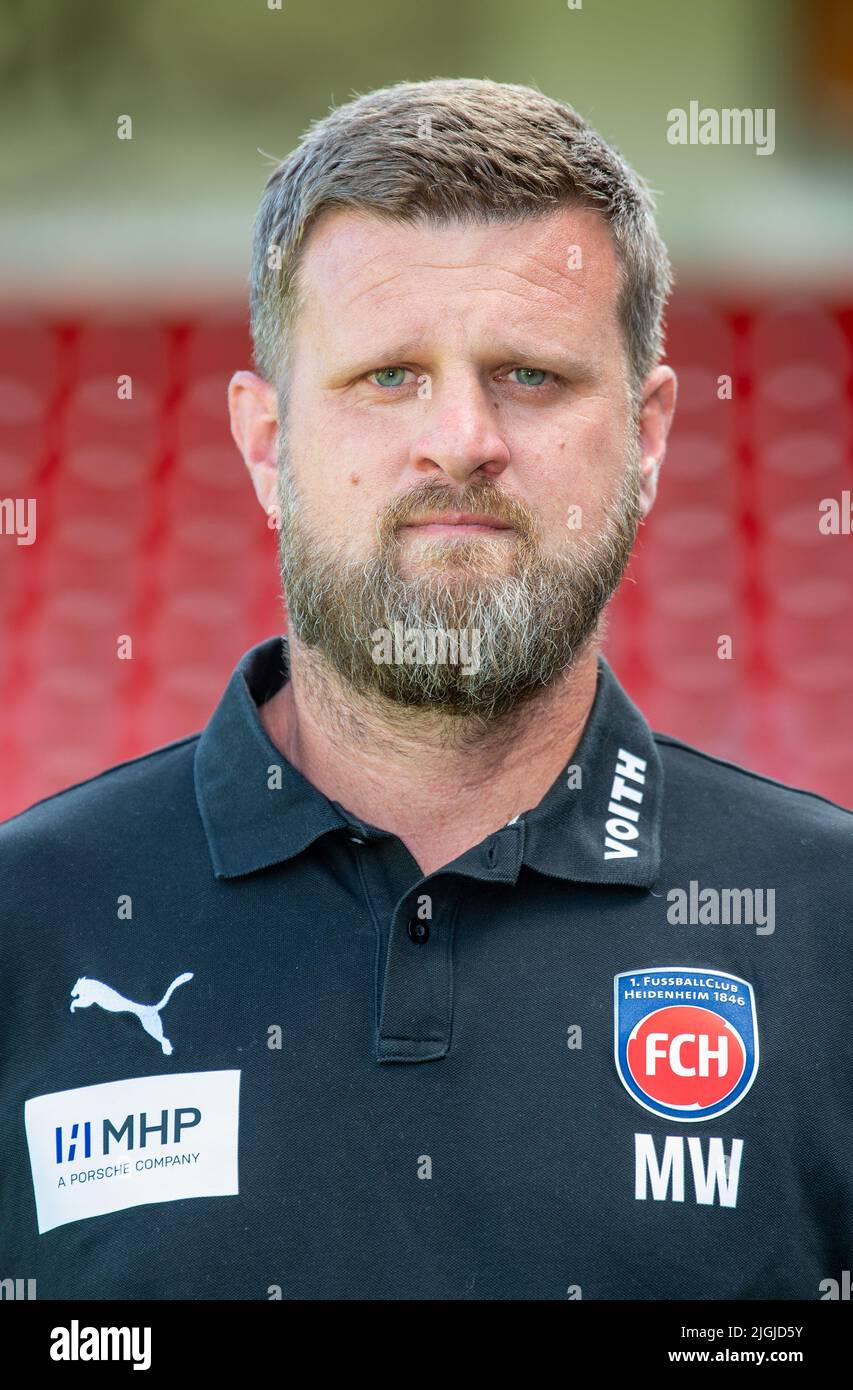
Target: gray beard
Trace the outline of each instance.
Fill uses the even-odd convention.
[[[627,566],[641,516],[639,496],[639,446],[635,440],[616,496],[608,500],[602,525],[590,536],[581,528],[567,532],[570,539],[556,556],[543,551],[530,509],[483,481],[455,489],[430,481],[395,499],[377,521],[377,545],[364,562],[345,560],[309,523],[282,446],[279,458],[279,561],[291,633],[333,669],[349,687],[377,704],[432,709],[449,716],[477,716],[477,723],[508,714],[553,684],[574,662],[598,629],[600,619]],[[403,520],[438,509],[494,514],[517,529],[514,543],[486,537],[432,538],[418,542],[417,574],[407,578],[400,571],[397,529]],[[510,569],[495,551],[513,545]]]

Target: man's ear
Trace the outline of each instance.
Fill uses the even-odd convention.
[[[278,444],[278,406],[276,389],[262,377],[248,370],[240,370],[233,375],[228,385],[228,399],[231,433],[248,469],[258,500],[268,516],[273,515],[277,502]]]
[[[638,426],[638,444],[640,455],[641,477],[641,505],[643,521],[648,516],[656,497],[658,477],[664,459],[667,438],[674,414],[677,394],[677,379],[671,367],[661,364],[650,373],[643,385]]]

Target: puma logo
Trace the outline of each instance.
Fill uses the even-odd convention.
[[[81,976],[76,982],[71,992],[72,1000],[70,1011],[96,1004],[106,1011],[119,1013],[126,1012],[135,1014],[139,1019],[145,1032],[160,1043],[164,1054],[171,1055],[173,1048],[171,1042],[164,1036],[160,1013],[175,989],[193,978],[193,971],[178,975],[173,981],[158,1004],[148,1005],[136,1003],[126,998],[109,986],[97,980]]]

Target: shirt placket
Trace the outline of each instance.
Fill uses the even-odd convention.
[[[453,1021],[453,940],[461,903],[476,881],[515,882],[520,866],[523,835],[521,826],[512,826],[494,835],[441,870],[425,878],[420,875],[417,864],[399,840],[389,835],[371,842],[363,830],[358,834],[364,845],[362,872],[380,932],[378,1011],[375,1057],[381,1062],[421,1062],[443,1058],[450,1049]],[[408,878],[410,886],[400,893],[399,888]]]

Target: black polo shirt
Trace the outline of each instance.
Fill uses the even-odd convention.
[[[204,732],[125,763],[35,805],[0,828],[2,1278],[36,1279],[38,1298],[199,1299],[817,1299],[853,1265],[853,814],[818,796],[760,776],[652,731],[601,656],[594,705],[571,761],[538,804],[426,878],[399,839],[332,804],[270,742],[256,710],[287,678],[287,643],[273,637],[244,654]]]

